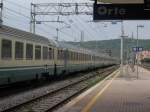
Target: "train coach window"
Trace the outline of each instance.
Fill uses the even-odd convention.
[[[37,45],[35,47],[35,58],[36,60],[41,59],[41,46]]]
[[[60,50],[58,50],[57,57],[58,61],[60,58]]]
[[[49,59],[53,59],[53,49],[51,48],[50,47],[48,53]]]
[[[61,58],[63,61],[64,57],[64,53],[65,53],[63,49],[61,52]]]
[[[70,50],[70,54],[69,57],[70,55],[70,60],[72,60],[72,52]]]
[[[78,53],[74,52],[74,60],[77,60],[77,54]]]
[[[43,47],[43,59],[48,59],[48,47]]]
[[[15,59],[23,59],[23,43],[21,42],[16,42],[15,45]]]
[[[80,53],[78,53],[78,59],[80,62]]]
[[[62,49],[60,52],[60,59],[63,60],[64,56],[64,51]]]
[[[71,50],[70,55],[70,60],[72,60],[73,56],[73,52]]]
[[[59,60],[63,60],[64,58],[64,51],[62,50],[58,50],[58,56],[57,56]]]
[[[68,55],[68,60],[71,60],[71,54],[69,50]]]
[[[1,55],[2,59],[3,59],[7,58],[5,59],[10,58],[12,57],[12,42],[9,40],[2,40],[2,51]]]
[[[75,52],[73,52],[73,60],[75,60]]]
[[[33,59],[33,45],[31,44],[26,44],[26,59]]]

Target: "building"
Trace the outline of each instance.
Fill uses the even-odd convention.
[[[150,51],[143,51],[139,53],[138,54],[138,60],[142,60],[148,58],[150,59]]]

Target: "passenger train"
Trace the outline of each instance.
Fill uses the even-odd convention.
[[[88,69],[93,69],[97,67],[101,67],[103,66],[116,64],[116,59],[105,55],[99,54],[95,52],[78,47],[73,46],[63,42],[56,42],[47,38],[38,35],[23,31],[10,27],[3,25],[0,29],[0,85],[10,84],[18,82],[31,80],[35,79],[46,78],[50,76],[58,76]]]

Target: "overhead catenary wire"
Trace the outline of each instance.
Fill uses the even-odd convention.
[[[4,9],[8,10],[15,13],[24,17],[30,19],[30,17],[24,14],[14,10],[7,7],[4,7]]]
[[[14,13],[22,16],[28,19],[30,19],[30,17],[23,14],[14,10],[10,9],[6,7],[4,7],[5,9]],[[62,33],[68,36],[69,36],[71,35],[62,31],[59,31]],[[47,26],[51,28],[55,29],[57,28],[49,25],[44,24]],[[9,19],[8,17],[7,19]],[[38,27],[38,29],[39,29],[39,28]],[[42,29],[42,28],[41,27],[41,29]],[[48,34],[48,31],[47,32]],[[49,31],[49,33],[50,33],[50,32]]]
[[[63,33],[65,35],[71,37],[69,36],[73,36],[71,34],[63,32],[64,31],[59,30],[59,32]],[[50,26],[47,24],[42,23],[45,24],[43,25],[54,28],[53,26]],[[55,29],[56,29],[56,28],[55,27]]]
[[[43,25],[44,25],[49,28],[51,28],[56,31],[57,28],[51,25],[43,23]],[[59,30],[59,32],[67,36],[67,37],[71,37],[72,35],[69,33],[67,33],[61,30]]]
[[[90,24],[86,24],[87,26],[90,26],[90,27],[88,27],[89,28],[93,29],[89,31],[92,31],[93,33],[90,34],[94,34],[93,36],[95,37],[95,39],[97,39],[96,36],[99,36],[99,32],[97,31],[97,28],[95,28],[93,26],[94,25],[94,22],[89,22]],[[83,17],[80,17],[81,20],[84,20],[84,18]],[[97,33],[98,35],[96,35]],[[87,27],[86,28],[87,28]],[[96,35],[96,36],[95,35]],[[93,39],[93,38],[92,38]]]
[[[81,23],[80,22],[79,20],[75,18],[76,22],[77,20],[79,24],[80,23],[80,26],[79,26],[75,24],[73,25],[78,29],[80,29],[80,34],[81,32],[82,31],[87,31],[85,32],[89,33],[87,30],[82,28],[84,25]]]
[[[72,30],[73,28],[75,32],[76,30],[80,35],[81,33],[81,31],[82,29],[76,25],[77,24],[73,22],[71,25],[72,26]],[[68,22],[70,18],[70,17],[69,15],[69,19],[67,16]],[[66,22],[66,24],[67,24],[67,23]]]
[[[12,20],[17,22],[14,23],[20,22],[22,24],[26,25],[26,23],[23,23],[26,21],[21,21],[15,18],[10,17],[12,18],[11,19],[6,16],[8,15],[5,15],[4,18],[10,21],[12,21]],[[13,13],[20,15],[28,19],[31,18],[27,16],[18,12],[5,7],[4,9],[9,9],[7,10]],[[44,28],[39,28],[38,26],[38,29],[42,30],[44,32],[50,34],[50,32],[48,33],[48,31],[44,30],[42,29]],[[29,24],[29,21],[28,22]],[[14,25],[13,24],[13,26],[14,26]]]
[[[49,34],[51,33],[47,31],[40,27],[37,28],[44,33]],[[11,21],[15,21],[15,25],[14,23],[12,24],[13,23],[8,23],[11,24],[12,26],[16,26],[16,25],[18,21],[14,19],[11,19]],[[8,20],[9,20],[9,18],[5,16],[3,17]],[[23,25],[27,25],[24,23],[20,22],[22,26]],[[24,29],[23,29],[23,30],[27,31]],[[39,33],[38,33],[39,35],[41,34]],[[18,26],[20,25],[19,23]],[[51,39],[52,39],[52,38],[51,37]]]
[[[93,37],[96,37],[94,33],[93,35],[93,31],[91,34],[91,30],[86,27],[84,23],[83,23],[78,20],[77,20],[79,24],[80,22],[80,26],[82,23],[82,26],[85,28],[83,29],[79,27],[79,26],[75,24],[76,25],[74,26],[79,28],[70,27],[73,28],[76,30],[80,30],[79,33],[81,30],[85,30],[86,34],[89,34],[87,36],[91,39],[92,38],[93,40]],[[24,6],[19,4],[12,1],[7,0],[3,0],[13,5],[17,6],[26,10],[30,11],[30,8],[28,8]],[[8,10],[22,16],[29,19],[30,21],[30,17],[24,14],[17,11],[11,9],[7,7],[6,8],[5,6],[6,10]],[[60,32],[69,37],[72,36],[74,35],[72,35],[68,32],[60,31]],[[55,27],[51,25],[47,25],[44,23],[45,26],[52,29],[52,30],[56,30],[56,27]],[[74,37],[76,38],[75,35]]]
[[[84,27],[84,31],[86,31],[88,35],[89,34],[91,37],[88,36],[90,39],[96,37],[91,33],[91,31],[85,26],[85,24],[83,24],[81,21],[82,19],[80,18],[80,15],[79,18],[77,18],[79,20],[80,25],[82,25],[82,27]],[[79,18],[80,18],[80,19]]]
[[[59,30],[60,32],[70,37],[71,36],[72,37],[73,36],[75,38],[77,38],[72,35],[68,33],[62,32],[64,31]],[[43,23],[44,25],[51,28],[56,29],[56,27]],[[66,24],[65,22],[62,24]],[[42,16],[45,17],[45,16],[46,15]],[[40,17],[42,20],[41,16]],[[40,9],[39,8],[39,10],[40,10]],[[71,24],[69,24],[69,25],[70,25]],[[71,26],[71,28],[72,28],[72,27]],[[68,24],[67,24],[67,25],[68,25]]]
[[[19,7],[30,11],[30,8],[28,8],[22,5],[18,4],[15,2],[13,2],[9,0],[3,0],[3,1],[11,4],[12,5],[18,6]]]
[[[64,34],[64,35],[66,35],[70,37],[70,36],[74,36],[69,33],[67,33],[60,30],[58,31]],[[44,23],[44,22],[43,23],[46,26],[54,29],[57,29],[56,27]],[[40,11],[41,9],[39,8]],[[43,17],[45,17],[45,15]],[[41,18],[41,19],[43,19]],[[60,23],[58,22],[58,23]],[[49,9],[48,9],[49,10]],[[40,16],[41,17],[41,16]],[[76,38],[76,37],[75,38]]]

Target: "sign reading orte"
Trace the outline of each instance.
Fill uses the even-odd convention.
[[[94,4],[94,20],[149,20],[150,18],[150,11],[148,10],[144,10],[145,8],[144,4]]]
[[[112,15],[112,16],[116,15],[123,16],[126,14],[126,9],[118,7],[115,7],[113,8],[109,6],[109,8],[107,4],[107,8],[105,5],[101,5],[103,6],[97,8],[97,10],[98,14],[103,16],[103,15],[107,16]]]

